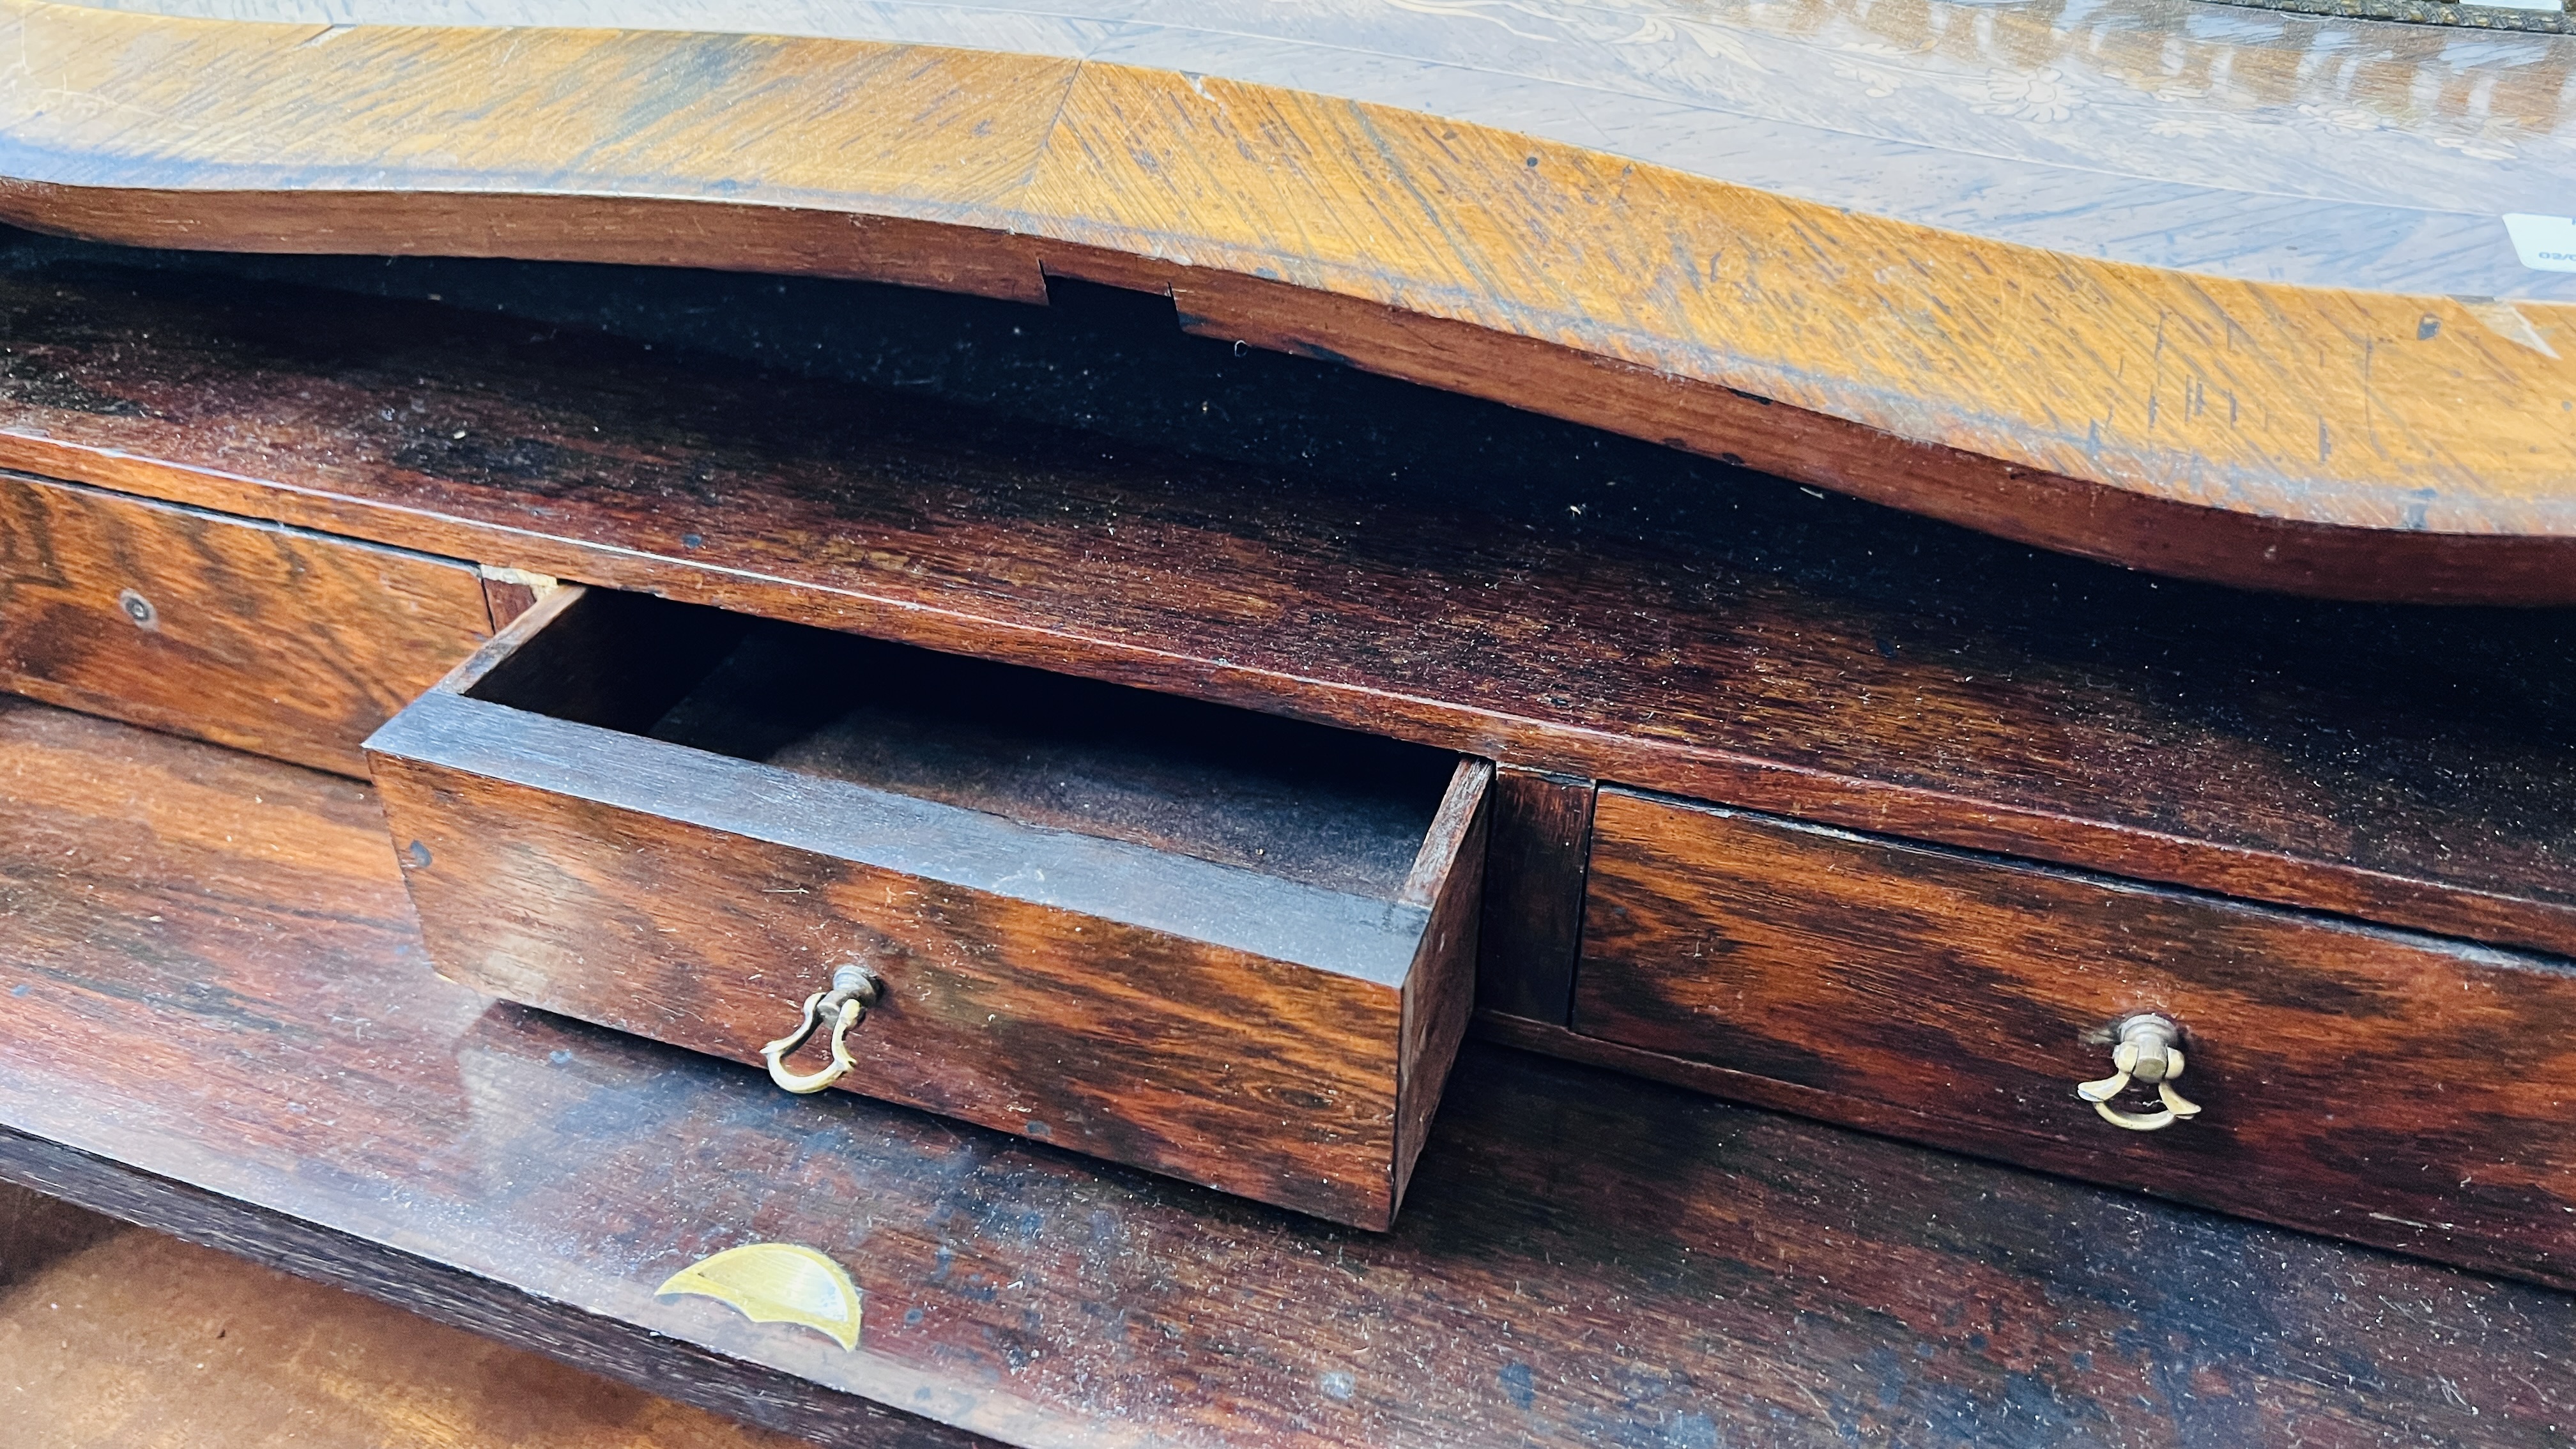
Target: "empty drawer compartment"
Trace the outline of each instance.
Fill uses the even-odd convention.
[[[773,1053],[772,1075],[856,1090],[1366,1228],[1390,1226],[1463,1028],[1470,996],[1488,764],[1435,750],[1161,695],[628,594],[568,589],[550,597],[370,739],[367,748],[430,951],[441,973],[490,994],[750,1064],[816,1016],[809,1042]]]

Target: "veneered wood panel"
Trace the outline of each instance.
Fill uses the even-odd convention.
[[[2048,546],[2227,582],[2345,596],[2566,603],[2576,528],[2566,427],[2576,363],[2546,340],[2568,321],[2566,300],[2426,285],[2409,227],[2477,225],[2481,255],[2511,251],[2494,215],[2565,124],[2536,75],[2565,74],[2566,56],[2535,36],[2502,104],[2387,107],[2384,96],[2452,91],[2438,53],[2382,56],[2369,86],[2293,45],[2211,34],[2171,9],[2068,39],[2060,23],[1999,19],[2011,38],[1962,70],[1943,52],[1993,29],[1891,19],[1839,60],[1800,37],[1658,14],[1621,44],[1768,47],[1821,84],[1886,70],[1893,52],[1929,69],[1907,101],[1941,113],[1964,86],[1996,97],[1837,172],[1964,180],[1885,184],[1872,206],[1810,199],[1775,176],[1747,184],[1652,157],[1650,123],[1576,143],[1437,113],[1463,74],[1484,91],[1565,80],[1577,95],[1637,102],[1635,74],[1600,84],[1379,53],[1378,66],[1422,78],[1404,106],[1228,77],[1234,27],[1133,24],[1203,58],[1171,67],[1012,52],[1007,32],[923,15],[909,33],[955,45],[638,31],[267,25],[11,4],[0,116],[18,159],[1,210],[19,222],[111,240],[224,248],[640,259],[955,283],[992,295],[1030,295],[1042,273],[1127,274],[1246,340],[1278,341],[1759,466]],[[2062,64],[2150,109],[2190,93],[2189,134],[2236,127],[2311,152],[2318,127],[2410,136],[2429,188],[2366,204],[2319,196],[2249,143],[2226,184],[2175,181],[2156,157],[2073,165],[2024,123],[2078,113]],[[2375,252],[2396,286],[2115,261],[2099,254],[2156,224],[2080,228],[2045,246],[2007,235],[2006,218],[2121,215],[2179,196],[2205,214],[2237,204],[2255,216],[2213,258],[2316,250]],[[1975,216],[1999,152],[2019,149],[2028,205]],[[1445,343],[1432,356],[1403,336],[1416,321]],[[1279,284],[1322,301],[1273,307]],[[2114,127],[2125,153],[2152,123]],[[2187,50],[2202,80],[2165,74]],[[1764,150],[1712,141],[1708,157]],[[1453,28],[1492,17],[1439,11]]]
[[[1169,293],[1189,331],[1424,383],[1820,486],[2020,542],[2188,579],[2330,598],[2517,605],[2566,604],[2567,542],[2553,536],[2420,532],[2404,539],[2391,531],[2337,526],[2284,515],[2223,512],[2166,493],[2094,481],[2087,475],[2000,462],[1963,446],[1929,444],[1734,387],[1712,385],[1674,371],[1272,280],[1049,252],[1049,272]],[[2495,316],[2516,333],[2529,321],[2511,308]],[[2415,325],[2439,328],[2446,318],[2429,311]]]
[[[1581,1036],[1717,1067],[1697,1081],[1713,1090],[2226,1210],[2565,1286],[2576,1283],[2576,972],[2561,962],[1608,789],[1599,793],[1573,1029]],[[2111,1074],[2109,1028],[2140,1012],[2162,1013],[2183,1027],[2187,1072],[2175,1085],[2204,1112],[2158,1133],[2131,1133],[2102,1122],[2072,1087]]]
[[[379,754],[376,769],[432,958],[450,978],[480,991],[757,1066],[761,1045],[795,1026],[799,1002],[852,960],[886,980],[887,994],[851,1040],[860,1064],[839,1086],[1360,1225],[1381,1228],[1392,1219],[1399,991],[995,896]]]
[[[351,775],[366,773],[359,744],[372,730],[473,651],[492,632],[482,586],[473,567],[419,554],[38,479],[0,476],[0,689]]]

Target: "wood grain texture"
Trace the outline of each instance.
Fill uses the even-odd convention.
[[[167,16],[348,26],[629,29],[943,46],[1180,72],[1438,116],[1872,215],[2133,265],[2315,286],[2565,298],[2576,284],[2519,265],[2494,216],[2548,198],[2548,142],[2564,130],[2563,51],[2547,41],[2461,48],[2457,37],[2370,24],[2210,13],[2168,0],[1999,12],[1964,6],[1817,6],[1791,16],[1742,0],[1452,7],[1337,0],[1286,10],[1234,0],[1110,0],[1079,15],[1009,2],[966,8],[782,7],[729,0],[312,0],[120,0],[100,7]],[[2322,214],[2337,224],[2296,233],[2289,224]],[[2117,197],[2126,216],[2079,204]]]
[[[985,1440],[707,1348],[701,1336],[637,1333],[543,1272],[561,1221],[599,1222],[596,1197],[511,1224],[493,1216],[515,1196],[493,1186],[508,1179],[473,1161],[478,1109],[455,1050],[488,1003],[430,975],[372,791],[359,783],[0,696],[0,894],[15,980],[8,998],[30,1034],[9,1051],[0,1177],[95,1210],[367,1294],[635,1386],[785,1432],[841,1442],[964,1449]],[[89,1027],[36,1027],[28,1014],[42,998],[132,1011],[139,1037],[113,1050]],[[305,1126],[356,1125],[351,1113],[414,1122],[428,1133],[405,1143],[361,1127],[336,1162],[288,1146]],[[111,1049],[123,1057],[117,1085],[78,1107],[65,1095],[81,1061]],[[360,1213],[296,1215],[273,1189],[327,1179]],[[443,1222],[489,1233],[480,1253],[433,1247]],[[142,1107],[138,1086],[186,1083],[168,1111]],[[133,973],[83,985],[87,961],[126,958]],[[77,1118],[102,1130],[70,1147],[59,1129]],[[206,1053],[224,1040],[250,1053],[219,1067]],[[163,1034],[203,1006],[202,1036]],[[370,961],[397,973],[369,983],[351,972]],[[510,1255],[541,1269],[536,1275],[493,1271]],[[449,1036],[444,1061],[410,1032]],[[138,1148],[151,1166],[96,1154]],[[182,1121],[206,1133],[192,1144],[170,1129]],[[704,1252],[679,1247],[671,1270]],[[644,1305],[658,1276],[632,1289]]]
[[[0,689],[347,774],[365,774],[359,742],[490,635],[488,610],[472,567],[408,552],[35,479],[0,477]]]
[[[2568,491],[2576,361],[2547,340],[2571,320],[2559,277],[2514,263],[2500,213],[2561,207],[2567,37],[2522,37],[2508,87],[2479,86],[2437,42],[2382,42],[2363,21],[2196,27],[2178,4],[2101,17],[2073,34],[1963,6],[1775,28],[1756,8],[1619,12],[1638,70],[1593,79],[1594,60],[1462,65],[1452,51],[1504,17],[1457,6],[1430,47],[1394,45],[1374,12],[1293,26],[1156,23],[1030,53],[1000,18],[912,18],[910,41],[571,29],[255,24],[19,2],[0,84],[11,220],[109,240],[218,248],[575,257],[807,271],[1030,295],[1048,271],[1168,290],[1203,325],[1546,410],[2059,548],[2209,579],[2342,596],[2566,603],[2576,591],[2576,495]],[[1744,125],[1746,99],[1692,100],[1758,76],[1775,129],[1824,90],[1861,88],[1896,131],[1804,173],[1719,158],[1803,153]],[[1314,58],[1377,52],[1379,74],[1420,78],[1383,100],[1313,77]],[[1563,32],[1600,18],[1537,6],[1530,21]],[[1867,196],[1805,194],[1927,172]],[[2187,261],[2137,239],[2194,235]],[[1616,137],[1586,116],[1596,99],[1623,114]],[[1659,146],[1656,120],[1699,143]],[[1383,7],[1420,30],[1423,7]],[[1698,140],[1711,114],[1738,130]],[[2010,217],[1974,214],[1993,191]]]
[[[2564,1126],[2576,1087],[2576,976],[2562,960],[2524,956],[1605,789],[1599,799],[1573,1029],[1581,1035],[1721,1067],[1713,1088],[1876,1128],[2275,1221],[2565,1286],[2576,1280],[2576,1138]],[[2151,1010],[2182,1025],[2188,1071],[2178,1085],[2204,1115],[2157,1133],[2127,1133],[2100,1121],[2072,1085],[2111,1074],[2109,1029],[2124,1016]]]
[[[0,1299],[0,1418],[13,1449],[157,1449],[175,1443],[221,1449],[285,1442],[312,1449],[515,1449],[538,1443],[561,1449],[799,1449],[799,1441],[740,1427],[706,1413],[360,1297],[123,1224],[0,1182],[0,1280],[14,1285]],[[88,1239],[70,1252],[60,1237],[67,1228]],[[21,1227],[54,1228],[54,1239],[22,1234]]]
[[[1574,497],[1492,498],[1469,476],[1395,497],[1344,479],[1244,468],[862,389],[676,362],[668,352],[433,308],[213,280],[55,269],[0,285],[18,378],[0,378],[0,462],[313,528],[1349,726],[1518,765],[2490,940],[2576,953],[2576,640],[2564,613],[2333,607],[2182,587],[2052,560],[1854,505],[1617,473]],[[1377,424],[1400,425],[1407,400],[1375,398]]]
[[[1482,766],[1459,771],[1445,810],[1424,813],[1418,890],[1371,899],[1094,833],[1086,820],[1005,821],[1006,799],[985,795],[970,808],[898,787],[877,789],[523,712],[451,692],[507,678],[492,650],[369,740],[370,756],[428,946],[443,975],[490,994],[752,1064],[842,964],[861,964],[885,983],[852,1047],[861,1064],[838,1085],[1375,1230],[1391,1224],[1463,1027],[1473,968],[1481,823]],[[563,589],[506,631],[499,645],[551,658],[556,629],[587,644],[615,628],[585,621],[633,615],[625,656],[667,646],[677,606]],[[721,693],[739,708],[755,704],[737,676]],[[1078,767],[1054,758],[1047,782]]]
[[[402,848],[427,863],[407,871],[431,956],[447,976],[476,990],[753,1065],[763,1044],[795,1026],[797,1003],[852,957],[886,979],[890,994],[852,1043],[862,1066],[837,1085],[1363,1226],[1383,1227],[1393,1211],[1399,996],[1390,987],[1293,968],[1143,930],[1083,924],[1037,905],[994,899],[687,826],[380,756],[377,773]]]
[[[1583,879],[1589,848],[1594,784],[1536,771],[1508,769],[1496,776],[1493,832],[1486,861],[1487,885],[1475,1008],[1561,1024],[1569,1017],[1583,906]]]
[[[1482,903],[1489,849],[1494,771],[1489,761],[1461,760],[1458,764],[1401,898],[1429,911],[1415,967],[1407,976],[1401,1002],[1394,1182],[1398,1207],[1424,1146],[1471,1015],[1481,954]]]
[[[652,1335],[527,1291],[508,1282],[376,1240],[331,1230],[298,1217],[72,1149],[42,1137],[0,1128],[0,1179],[205,1248],[367,1296],[432,1321],[751,1425],[763,1426],[813,1443],[907,1449],[984,1449],[994,1443],[848,1394],[828,1393],[783,1373],[727,1358],[701,1346]]]
[[[1480,1046],[1467,1050],[1394,1234],[1359,1234],[854,1096],[789,1102],[742,1068],[486,1001],[429,973],[367,792],[350,783],[25,703],[0,702],[0,974],[0,1174],[832,1443],[944,1443],[956,1424],[1027,1446],[1121,1443],[1418,1446],[1678,1443],[2000,1445],[2551,1444],[2576,1400],[2576,1313],[2568,1297],[1722,1104],[1639,1081]],[[810,1243],[849,1266],[869,1300],[860,1350],[650,1289],[686,1261],[754,1238]],[[870,1399],[912,1411],[865,1420]]]
[[[482,586],[491,627],[496,633],[531,608],[542,595],[540,587],[510,575],[516,571],[504,570],[484,572]]]

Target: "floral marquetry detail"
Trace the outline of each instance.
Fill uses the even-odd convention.
[[[2058,70],[2051,68],[2023,74],[1996,71],[1986,82],[1986,101],[1971,108],[1979,114],[2008,116],[2021,121],[2054,123],[2068,120],[2085,101],[2077,87]]]

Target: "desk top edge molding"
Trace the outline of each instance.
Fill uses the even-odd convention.
[[[1039,301],[1051,273],[1167,292],[1190,329],[1349,364],[1654,440],[2039,545],[2178,576],[2332,597],[2524,604],[2576,602],[2576,349],[2576,303],[2305,286],[2117,262],[1879,216],[1427,112],[1161,68],[924,44],[652,31],[310,26],[180,18],[10,0],[0,70],[0,220],[109,242],[248,251],[442,254],[687,265],[852,277]],[[2539,65],[2576,64],[2552,35]],[[2108,183],[2086,206],[2130,206]]]

